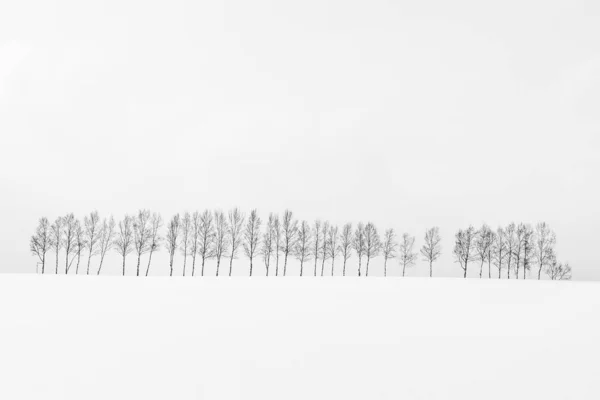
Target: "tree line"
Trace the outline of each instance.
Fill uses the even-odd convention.
[[[312,223],[296,220],[289,209],[281,215],[270,213],[264,224],[255,208],[247,215],[238,208],[234,208],[226,213],[221,210],[176,214],[165,225],[160,214],[141,209],[134,215],[127,215],[117,223],[113,217],[103,218],[95,211],[84,217],[82,223],[72,212],[51,222],[45,217],[41,218],[30,242],[30,251],[39,258],[42,275],[47,270],[48,253],[54,253],[54,273],[73,271],[100,275],[106,254],[110,251],[118,253],[122,260],[122,274],[126,275],[127,261],[132,254],[136,262],[136,276],[149,274],[154,253],[163,249],[168,253],[170,275],[173,275],[176,256],[180,256],[184,273],[205,275],[205,262],[210,259],[216,260],[216,276],[220,275],[221,261],[229,259],[228,276],[232,275],[234,261],[242,251],[249,261],[249,276],[253,275],[256,262],[261,262],[267,277],[274,270],[275,276],[286,275],[289,258],[294,258],[300,263],[300,277],[309,267],[314,276],[324,276],[327,268],[333,277],[337,259],[344,277],[351,258],[355,256],[358,276],[368,276],[371,260],[383,256],[384,276],[387,276],[389,261],[396,259],[404,277],[407,269],[415,266],[419,256],[428,264],[429,277],[433,277],[433,266],[442,254],[442,241],[438,226],[426,230],[422,247],[415,250],[415,237],[407,233],[398,236],[394,229],[386,229],[381,236],[374,223],[345,224],[341,228],[326,221],[317,220]],[[544,221],[535,225],[513,223],[495,230],[484,224],[479,230],[471,226],[456,233],[453,251],[454,260],[463,269],[465,279],[470,266],[479,267],[479,278],[483,277],[485,266],[489,279],[496,275],[501,280],[503,269],[507,279],[526,279],[528,272],[533,271],[539,280],[544,272],[552,280],[571,280],[571,268],[568,263],[560,263],[555,255],[556,235]],[[142,258],[147,255],[147,259],[142,263]]]

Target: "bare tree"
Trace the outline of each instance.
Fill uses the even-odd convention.
[[[348,223],[344,225],[340,238],[339,251],[342,256],[343,260],[343,276],[347,275],[346,274],[346,265],[351,256],[351,251],[353,247],[353,243],[352,224]]]
[[[199,212],[195,211],[192,216],[191,228],[190,245],[190,253],[192,256],[192,276],[196,275],[195,274],[195,268],[196,260],[198,252],[200,235],[201,227],[202,227],[201,220],[201,216]]]
[[[132,218],[133,222],[134,248],[137,255],[137,261],[136,276],[140,276],[140,268],[141,256],[149,251],[150,251],[150,242],[152,233],[150,224],[151,214],[149,210],[139,210],[136,216]]]
[[[118,254],[122,256],[123,260],[122,269],[123,267],[123,276],[125,276],[126,270],[126,259],[127,255],[131,253],[134,249],[133,219],[134,218],[126,214],[122,222],[121,220],[118,225],[118,230],[114,244],[114,246]]]
[[[499,227],[495,236],[496,238],[493,244],[492,249],[492,257],[493,263],[498,270],[498,279],[501,279],[501,274],[504,263],[509,253],[508,248],[508,243],[507,236],[505,230],[501,227]]]
[[[311,229],[307,221],[303,221],[300,225],[298,232],[297,239],[295,242],[294,249],[293,253],[300,263],[300,276],[303,276],[303,267],[305,262],[309,260],[311,251]]]
[[[49,222],[47,217],[40,218],[40,219],[34,235],[30,238],[30,250],[32,254],[38,257],[42,265],[42,274],[44,274],[45,269],[46,255],[50,249],[51,245],[51,231]]]
[[[339,236],[338,231],[338,226],[332,226],[329,228],[328,237],[327,235],[329,257],[332,261],[331,266],[331,275],[334,276],[334,272],[335,260],[340,251],[339,246],[338,240]]]
[[[163,239],[159,232],[162,227],[163,223],[161,215],[157,213],[153,213],[150,222],[149,250],[149,256],[146,274],[147,277],[149,274],[149,270],[151,265],[152,257],[153,253],[159,249]]]
[[[547,223],[541,222],[536,225],[535,230],[535,256],[536,262],[539,268],[538,271],[538,280],[542,279],[541,278],[542,269],[546,268],[555,260],[555,255],[556,235],[549,227]]]
[[[365,234],[365,225],[360,221],[355,232],[353,238],[352,246],[358,257],[358,276],[361,277],[362,257],[366,251]]]
[[[279,264],[279,260],[281,245],[282,234],[281,227],[281,223],[279,217],[279,215],[275,215],[273,223],[274,243],[275,244],[274,248],[276,260],[276,276],[278,276]]]
[[[468,230],[461,230],[456,234],[455,245],[453,252],[455,259],[460,265],[464,272],[464,278],[467,278],[468,263],[474,259],[475,255],[475,242],[477,234],[473,226],[469,226]]]
[[[488,227],[485,223],[477,233],[475,241],[475,258],[473,259],[480,261],[480,279],[482,278],[483,266],[487,260],[491,266],[491,255],[490,251],[493,244],[493,233],[489,226]],[[491,267],[490,269],[490,278],[491,276]]]
[[[50,230],[51,234],[50,246],[55,252],[56,256],[55,263],[56,261],[55,273],[58,274],[59,256],[60,249],[63,247],[63,219],[59,216],[51,226]]]
[[[233,275],[232,274],[232,266],[233,260],[237,257],[237,253],[242,242],[243,238],[242,231],[245,219],[245,215],[237,208],[231,209],[228,214],[228,228],[229,242],[231,246],[229,276]]]
[[[192,223],[191,216],[189,212],[185,212],[183,217],[180,222],[180,249],[182,254],[184,258],[183,269],[183,276],[185,276],[186,270],[187,261],[187,257],[190,253],[189,248],[190,250],[191,245],[190,244]]]
[[[181,218],[179,214],[177,214],[172,217],[167,227],[166,243],[169,254],[169,258],[170,276],[173,276],[174,264],[174,259],[176,252],[179,247],[180,236],[181,232]]]
[[[215,256],[214,240],[215,238],[215,227],[213,215],[209,210],[205,210],[200,217],[200,227],[199,232],[198,247],[197,251],[201,258],[202,263],[201,270],[201,276],[204,276],[205,261]]]
[[[317,277],[317,268],[320,250],[321,250],[321,224],[322,224],[320,220],[315,220],[313,227],[313,248],[312,253],[314,257],[314,276]]]
[[[399,260],[402,267],[402,276],[405,277],[405,271],[407,267],[409,268],[415,265],[416,261],[418,257],[418,253],[414,252],[415,237],[408,234],[407,232],[402,235],[402,239],[399,246]]]
[[[281,249],[284,255],[284,267],[283,276],[286,276],[287,265],[288,255],[293,251],[297,237],[298,226],[297,225],[297,221],[293,220],[293,213],[289,210],[285,210],[284,213],[282,223],[282,232],[283,238],[282,249]]]
[[[387,276],[387,263],[389,259],[393,259],[397,256],[398,244],[396,240],[396,235],[394,229],[387,229],[385,232],[382,244],[382,252],[384,259],[384,276]]]
[[[75,254],[77,259],[76,270],[76,274],[78,274],[79,266],[80,266],[81,256],[87,245],[85,234],[84,230],[79,220],[76,220],[75,233],[74,245],[75,249]],[[72,264],[73,260],[72,258],[71,262]],[[70,269],[71,265],[70,263],[69,267]]]
[[[370,260],[378,256],[381,248],[381,242],[380,237],[376,228],[373,223],[369,222],[365,227],[365,253],[367,260],[366,271],[365,276],[368,276],[369,270]]]
[[[515,234],[515,242],[513,250],[513,256],[515,260],[516,275],[516,279],[519,279],[519,274],[522,257],[523,247],[525,239],[526,231],[526,226],[521,223],[516,227]]]
[[[325,221],[322,226],[321,231],[321,237],[322,237],[320,253],[322,261],[321,277],[322,276],[324,276],[324,268],[326,260],[329,258],[328,244],[327,237],[328,232],[329,228],[329,222]]]
[[[434,262],[438,260],[441,255],[441,237],[439,233],[439,227],[434,227],[427,230],[425,236],[425,242],[420,251],[423,256],[425,261],[429,262],[430,277],[432,277],[432,266]]]
[[[269,269],[274,248],[274,235],[275,237],[274,226],[275,216],[271,212],[268,218],[266,227],[265,231],[263,235],[262,245],[260,249],[261,254],[266,268],[266,276],[269,276]]]
[[[525,227],[525,234],[523,240],[523,279],[526,279],[526,275],[527,271],[531,269],[531,267],[535,254],[534,231],[531,225],[527,224]]]
[[[98,251],[97,245],[100,238],[100,217],[98,211],[94,211],[90,213],[90,215],[84,217],[84,231],[88,254],[87,269],[86,275],[89,275],[90,271],[91,260],[94,255],[97,255]]]
[[[223,255],[227,252],[229,247],[229,243],[227,233],[229,228],[228,227],[226,218],[224,212],[220,210],[216,211],[214,216],[215,228],[215,233],[213,245],[213,252],[217,260],[216,276],[219,276],[220,261]]]
[[[572,276],[571,266],[567,263],[559,263],[554,256],[550,261],[546,268],[546,273],[550,278],[552,280],[571,280]]]
[[[253,260],[259,247],[260,233],[260,227],[262,222],[260,218],[256,209],[251,210],[251,211],[245,227],[244,236],[244,241],[243,246],[245,254],[250,260],[250,276],[252,276],[253,266]]]
[[[516,231],[516,227],[515,223],[512,223],[507,226],[505,230],[506,244],[507,270],[507,279],[510,279],[510,274],[513,267],[512,262],[514,257],[514,253],[517,245]]]
[[[65,250],[65,274],[68,274],[70,263],[69,259],[70,255],[74,254],[76,249],[75,244],[75,237],[77,221],[73,213],[68,213],[63,219],[63,231],[64,235],[63,237],[64,241],[63,245]]]
[[[100,274],[103,264],[104,259],[108,251],[112,249],[114,245],[115,229],[116,224],[114,219],[112,215],[108,221],[105,217],[100,232],[100,261],[98,270],[97,275],[101,275]]]

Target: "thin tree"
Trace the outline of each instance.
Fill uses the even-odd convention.
[[[97,245],[100,239],[100,230],[101,230],[99,213],[96,211],[94,211],[90,213],[90,215],[84,217],[84,227],[85,239],[87,247],[88,257],[86,274],[89,275],[91,262],[92,257],[98,254],[98,250]]]
[[[324,276],[324,268],[326,260],[329,258],[329,254],[327,236],[329,229],[329,222],[325,221],[322,226],[321,231],[321,236],[322,238],[320,252],[322,263],[321,276]]]
[[[107,252],[113,248],[114,244],[115,231],[116,223],[112,215],[108,221],[105,217],[100,232],[100,261],[98,270],[97,275],[100,275],[104,260]]]
[[[516,231],[516,227],[515,223],[512,223],[507,226],[505,230],[506,246],[507,270],[507,279],[510,279],[510,274],[513,267],[512,262],[514,257],[514,253],[517,245]]]
[[[262,243],[260,250],[266,269],[266,276],[269,276],[269,269],[274,248],[274,235],[275,237],[274,226],[275,216],[270,212],[267,222],[263,236]]]
[[[245,215],[241,212],[239,208],[235,208],[230,210],[228,214],[228,230],[229,242],[231,246],[229,276],[232,276],[232,266],[233,260],[237,257],[237,253],[241,244],[243,240],[243,236],[242,231],[245,219]]]
[[[394,229],[387,229],[384,234],[382,245],[382,252],[384,259],[384,277],[387,276],[387,264],[388,260],[395,258],[397,256],[398,244],[396,240],[396,235]]]
[[[519,274],[522,257],[523,248],[526,234],[526,226],[521,222],[517,227],[515,231],[515,244],[513,250],[513,254],[515,261],[516,275],[516,279],[519,279]]]
[[[370,260],[378,256],[381,248],[381,240],[377,230],[373,223],[369,222],[365,227],[365,235],[364,233],[365,241],[365,255],[367,259],[366,270],[365,276],[368,276],[369,270]]]
[[[489,260],[491,265],[490,250],[493,243],[493,233],[490,227],[484,224],[477,234],[475,241],[475,256],[474,260],[480,261],[480,279],[482,278],[483,268],[484,263]],[[490,276],[491,278],[491,271]]]
[[[501,274],[503,266],[506,260],[509,253],[507,236],[505,230],[501,227],[499,227],[495,236],[495,240],[492,247],[492,257],[494,266],[498,269],[498,279],[501,279]]]
[[[159,232],[162,227],[163,223],[161,215],[157,213],[153,213],[150,222],[149,250],[149,255],[146,275],[148,277],[152,259],[153,252],[160,250],[159,249],[163,239]]]
[[[362,262],[362,258],[366,250],[365,237],[365,227],[363,223],[359,221],[359,223],[353,237],[352,246],[358,257],[358,276],[361,277]]]
[[[399,260],[402,267],[402,276],[405,277],[405,272],[407,267],[409,268],[415,265],[416,261],[418,257],[418,253],[414,252],[415,237],[408,234],[409,233],[404,233],[400,242],[399,249]]]
[[[335,260],[340,251],[339,246],[339,235],[338,231],[339,231],[337,226],[330,226],[327,238],[328,244],[328,252],[329,252],[328,256],[332,259],[331,266],[331,275],[334,276],[334,272]]]
[[[427,230],[425,236],[425,242],[420,251],[424,258],[424,261],[427,261],[429,265],[430,277],[432,277],[432,267],[434,262],[438,260],[441,255],[442,248],[441,247],[441,237],[439,233],[439,227],[434,227]]]
[[[30,240],[30,250],[32,254],[38,257],[42,265],[41,271],[44,275],[46,259],[46,255],[50,249],[51,245],[51,231],[49,222],[46,217],[42,217],[39,221],[38,225],[34,234]]]
[[[347,262],[351,257],[352,250],[353,246],[353,241],[352,224],[348,223],[343,226],[342,231],[340,238],[339,251],[343,259],[343,276],[347,275],[346,274],[346,268]]]
[[[551,280],[571,280],[572,276],[571,266],[567,263],[559,263],[554,257],[549,263],[545,271],[548,276],[549,276]]]
[[[531,268],[535,254],[534,230],[528,223],[525,227],[525,234],[523,240],[523,279],[526,279],[526,274]]]
[[[305,262],[309,260],[311,253],[311,229],[307,221],[302,221],[298,230],[297,239],[295,242],[293,253],[295,257],[299,260],[300,264],[300,276],[303,276],[303,267]]]
[[[55,262],[56,262],[55,269],[55,273],[58,274],[59,258],[59,252],[63,245],[63,219],[60,217],[55,220],[56,221],[52,224],[50,229],[51,233],[50,238],[51,236],[50,247],[54,250],[56,255]]]
[[[201,276],[204,276],[205,263],[207,259],[209,259],[215,256],[214,248],[215,230],[214,218],[212,213],[208,210],[205,210],[200,217],[200,225],[197,251],[201,258],[202,265],[201,266]]]
[[[279,217],[279,215],[275,215],[273,223],[273,229],[274,245],[275,243],[274,249],[276,261],[276,276],[278,276],[279,264],[280,253],[282,236],[281,223]]]
[[[322,224],[320,220],[315,220],[313,227],[313,246],[312,253],[314,257],[314,276],[317,277],[317,268],[320,250],[321,250],[321,226]]]
[[[475,256],[475,242],[477,233],[472,225],[466,230],[459,230],[455,237],[455,244],[453,252],[455,259],[455,261],[459,263],[464,272],[464,278],[467,278],[468,266],[469,261],[472,261]]]
[[[77,259],[76,270],[76,274],[78,274],[81,258],[82,254],[85,249],[87,245],[85,234],[84,230],[79,220],[76,220],[75,233],[75,254]],[[71,263],[74,261],[72,259]]]
[[[200,233],[202,225],[201,222],[201,216],[199,212],[195,211],[192,216],[191,228],[190,241],[190,253],[192,257],[192,276],[196,275],[195,274],[195,267],[199,246]]]
[[[224,254],[228,251],[229,245],[227,232],[228,232],[227,220],[223,211],[219,210],[216,211],[214,216],[215,228],[215,234],[213,244],[213,252],[215,256],[217,261],[216,276],[219,276],[219,272],[221,259]]]
[[[180,222],[180,250],[184,258],[183,267],[183,276],[185,276],[186,270],[187,260],[187,256],[191,254],[189,250],[191,246],[190,241],[191,237],[191,233],[192,223],[191,216],[189,212],[185,212],[183,217]]]
[[[166,243],[169,254],[169,258],[170,276],[173,276],[174,264],[174,258],[177,251],[179,247],[180,236],[181,232],[181,219],[180,214],[175,214],[172,218],[167,226]]]
[[[541,274],[543,269],[548,267],[551,262],[555,261],[555,255],[556,235],[549,227],[547,223],[541,222],[536,225],[535,230],[535,257],[538,268],[538,280],[541,280]]]
[[[250,213],[247,221],[243,235],[244,237],[244,241],[243,246],[245,255],[249,258],[250,262],[250,270],[249,275],[252,276],[253,268],[253,260],[257,252],[259,247],[260,233],[260,227],[262,222],[260,218],[256,209],[252,209]]]
[[[282,232],[283,238],[282,249],[281,249],[284,255],[284,267],[283,276],[286,276],[287,262],[289,254],[293,251],[297,237],[298,226],[297,225],[297,221],[293,220],[293,213],[289,210],[285,210],[284,213],[282,223]]]
[[[118,230],[114,244],[114,246],[118,254],[122,256],[123,262],[122,264],[123,274],[124,277],[126,273],[126,258],[134,249],[133,216],[125,215],[124,219],[118,223]]]
[[[64,237],[63,235],[65,254],[65,274],[68,274],[70,263],[69,257],[74,254],[76,249],[75,242],[75,237],[77,221],[73,213],[68,213],[63,219],[63,229]]]
[[[141,256],[150,251],[151,229],[150,223],[151,219],[151,214],[149,210],[139,210],[135,217],[132,217],[133,224],[134,246],[135,251],[137,255],[137,259],[136,276],[140,276],[140,272]]]

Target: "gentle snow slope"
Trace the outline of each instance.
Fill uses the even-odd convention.
[[[259,400],[328,399],[596,399],[600,398],[600,283],[398,278],[146,278],[1,275],[0,280],[0,379],[0,399],[145,399],[254,399]]]

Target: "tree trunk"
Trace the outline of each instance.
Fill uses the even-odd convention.
[[[69,267],[68,258],[69,252],[68,254],[68,249],[66,250],[65,265],[65,274],[68,274]]]
[[[278,276],[279,259],[279,248],[276,255],[276,276]]]
[[[101,255],[101,257],[100,262],[98,270],[97,275],[100,275],[101,269],[103,265],[103,261],[105,256],[105,254]]]
[[[150,251],[148,265],[147,264],[146,278],[149,274],[149,271],[151,263],[151,262],[153,251]]]
[[[201,274],[201,276],[204,276],[204,271],[205,261],[205,257],[203,254],[202,259]]]
[[[538,280],[541,280],[541,276],[542,264],[540,263],[538,274]]]
[[[300,268],[300,277],[304,276],[303,275],[303,261],[301,261]]]
[[[489,257],[488,262],[488,271],[489,275],[488,279],[491,279],[491,257]]]
[[[170,265],[170,275],[172,278],[173,274],[173,259],[171,256]]]
[[[253,264],[253,259],[254,258],[250,257],[250,276],[249,274],[250,278],[252,276]]]
[[[287,251],[285,254],[284,266],[283,275],[284,276],[286,276],[287,265],[288,253]]]
[[[217,263],[216,276],[219,276],[219,272],[220,262],[221,258],[219,257],[217,257]]]
[[[314,272],[314,275],[316,278],[317,274],[317,269],[318,261],[318,257],[315,256]]]
[[[334,274],[334,266],[335,258],[332,258],[332,275],[331,275],[333,278]]]
[[[92,253],[91,249],[90,251],[90,254],[88,258],[87,269],[87,270],[86,274],[89,275],[90,265]]]
[[[367,259],[366,269],[365,273],[365,277],[368,277],[369,268],[370,260],[370,256],[368,256]]]
[[[59,250],[57,250],[56,253],[56,269],[55,273],[58,274],[59,258]]]
[[[432,262],[430,259],[430,277],[432,277]]]
[[[405,271],[406,263],[403,263],[403,271],[402,276],[405,277]]]
[[[484,261],[483,258],[480,265],[480,279],[482,279],[482,273]]]
[[[78,274],[78,271],[80,264],[81,253],[79,251],[77,258],[76,274]]]
[[[363,257],[359,256],[358,274],[359,278],[361,275],[361,268],[362,258]]]
[[[232,254],[230,258],[230,264],[229,275],[231,278],[232,274],[232,269],[233,255],[233,251]]]
[[[47,253],[44,253],[42,257],[42,274],[44,274],[45,266],[45,257],[46,259],[45,254]]]
[[[193,277],[195,273],[195,267],[196,257],[196,253],[194,253],[193,258],[192,274]]]
[[[385,258],[384,261],[384,277],[388,276],[387,275],[387,258]]]
[[[141,257],[141,253],[138,253],[137,267],[136,272],[136,276],[139,276],[140,269]]]
[[[343,276],[346,276],[346,262],[347,262],[346,258],[344,258],[343,271]]]
[[[123,255],[123,276],[125,276],[125,270],[126,272],[125,268],[126,262],[126,257],[127,256]]]
[[[184,252],[184,257],[183,272],[183,276],[185,276],[186,268],[187,251],[187,249],[185,249]]]
[[[322,276],[324,276],[324,270],[325,262],[325,258],[324,256],[322,263],[321,277]]]

